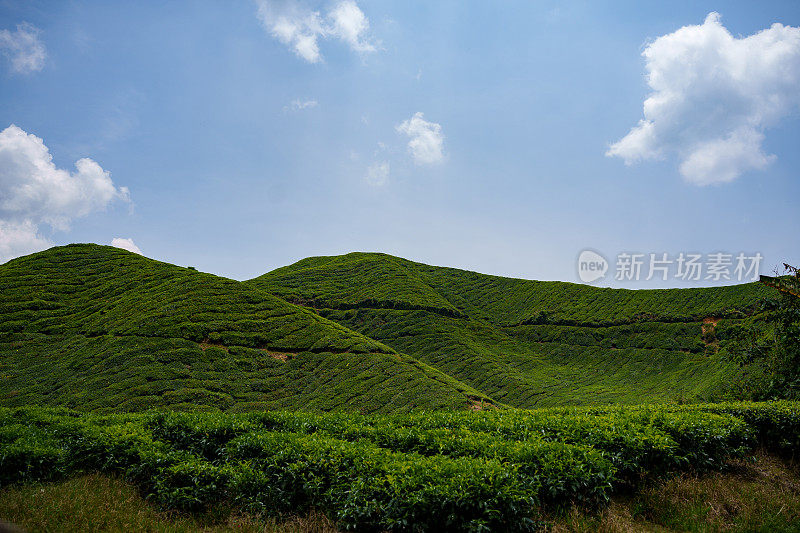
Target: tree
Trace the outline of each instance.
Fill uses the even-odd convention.
[[[800,269],[784,263],[786,275],[780,276],[760,276],[760,282],[778,290],[777,298],[767,302],[761,319],[739,329],[731,346],[728,350],[744,370],[742,377],[735,387],[737,396],[755,400],[764,400],[785,398],[792,399],[800,399]]]

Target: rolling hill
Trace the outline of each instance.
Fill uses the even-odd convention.
[[[138,410],[153,407],[238,410],[289,409],[389,412],[419,409],[464,409],[491,405],[521,407],[606,403],[632,403],[714,398],[736,370],[716,352],[726,328],[754,312],[770,289],[754,284],[714,288],[635,291],[597,288],[568,283],[519,280],[421,264],[383,254],[354,253],[342,256],[309,258],[243,283],[150,259],[112,247],[85,244],[57,247],[0,265],[0,405],[47,405],[99,411]]]
[[[718,333],[757,310],[759,301],[770,295],[769,289],[758,284],[692,289],[636,290],[597,288],[578,284],[514,279],[421,264],[384,254],[354,253],[341,256],[308,258],[245,283],[315,310],[321,315],[423,361],[505,404],[525,408],[555,405],[595,403],[634,403],[692,398],[713,398],[736,369],[717,355]]]
[[[271,408],[348,409],[383,412],[416,408],[463,408],[485,399],[482,394],[419,361],[305,309],[239,282],[148,259],[116,248],[93,245],[70,245],[19,258],[0,266],[0,402],[4,405],[58,405],[91,410],[134,410],[163,406],[190,408],[207,407],[248,410]]]
[[[367,308],[423,309],[450,316],[466,316],[500,325],[539,323],[571,325],[606,326],[645,321],[686,322],[711,316],[731,318],[739,317],[760,299],[771,295],[771,290],[757,283],[705,288],[638,290],[602,288],[566,282],[527,280],[488,275],[453,268],[432,266],[380,253],[355,252],[346,255],[308,258],[265,274],[246,283],[262,288],[287,300],[293,300],[313,306],[337,309]]]

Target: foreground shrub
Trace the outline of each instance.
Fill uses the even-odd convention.
[[[790,454],[800,445],[800,404],[790,402],[553,409],[534,411],[508,410],[478,413],[418,413],[379,418],[354,414],[262,413],[239,414],[155,412],[105,416],[46,409],[0,409],[0,485],[48,480],[93,471],[121,475],[137,484],[144,494],[164,507],[199,512],[223,502],[263,515],[290,515],[320,509],[336,520],[341,527],[374,530],[440,530],[467,531],[536,529],[543,514],[576,504],[588,509],[603,506],[613,490],[635,488],[648,479],[679,471],[720,469],[730,457],[743,455],[759,445]]]

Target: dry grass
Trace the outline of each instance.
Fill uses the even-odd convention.
[[[700,476],[682,475],[646,489],[635,496],[617,499],[598,516],[573,510],[568,516],[557,521],[552,528],[555,532],[596,531],[608,533],[683,531],[706,532],[800,532],[800,473],[797,465],[763,453],[758,453],[754,460],[735,460],[728,471]]]
[[[180,513],[162,511],[142,498],[136,488],[120,480],[98,475],[87,475],[62,482],[6,488],[0,492],[0,520],[15,524],[27,531],[77,532],[97,532],[124,531],[178,533],[186,532],[291,533],[332,533],[338,531],[334,524],[321,513],[312,513],[305,517],[296,517],[283,522],[221,511],[212,516],[195,517]]]

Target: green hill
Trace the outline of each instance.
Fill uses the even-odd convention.
[[[523,407],[603,403],[633,403],[715,398],[736,370],[717,353],[726,328],[752,313],[769,289],[754,284],[715,288],[636,291],[594,288],[577,284],[520,280],[425,265],[383,254],[354,253],[343,256],[310,258],[243,283],[142,257],[116,248],[93,245],[70,245],[19,258],[0,266],[0,404],[10,406],[37,404],[107,411],[169,406],[175,408],[358,410],[365,412],[389,412],[416,409],[462,409],[489,404]]]
[[[484,398],[479,393],[415,359],[305,309],[286,302],[259,289],[235,281],[148,259],[116,248],[93,245],[70,245],[16,259],[0,266],[0,396],[3,405],[62,405],[85,409],[140,409],[154,406],[213,407],[228,409],[284,408],[343,409],[384,412],[416,408],[464,408]]]
[[[598,288],[569,283],[533,281],[492,276],[456,269],[430,266],[382,254],[354,253],[342,256],[309,258],[251,280],[246,284],[317,310],[319,314],[427,363],[503,403],[517,407],[593,403],[638,403],[644,401],[667,401],[683,398],[713,398],[736,370],[717,355],[716,332],[754,312],[760,300],[769,295],[769,289],[757,284],[695,289],[633,290]]]
[[[287,299],[314,306],[338,309],[363,308],[430,309],[453,315],[486,320],[498,325],[512,325],[528,323],[546,323],[572,325],[607,326],[643,321],[685,322],[711,317],[738,317],[758,300],[771,294],[770,289],[757,283],[718,287],[681,289],[633,290],[592,287],[574,283],[525,280],[488,275],[452,268],[431,266],[380,253],[351,253],[340,256],[308,258],[258,277],[248,283]]]

